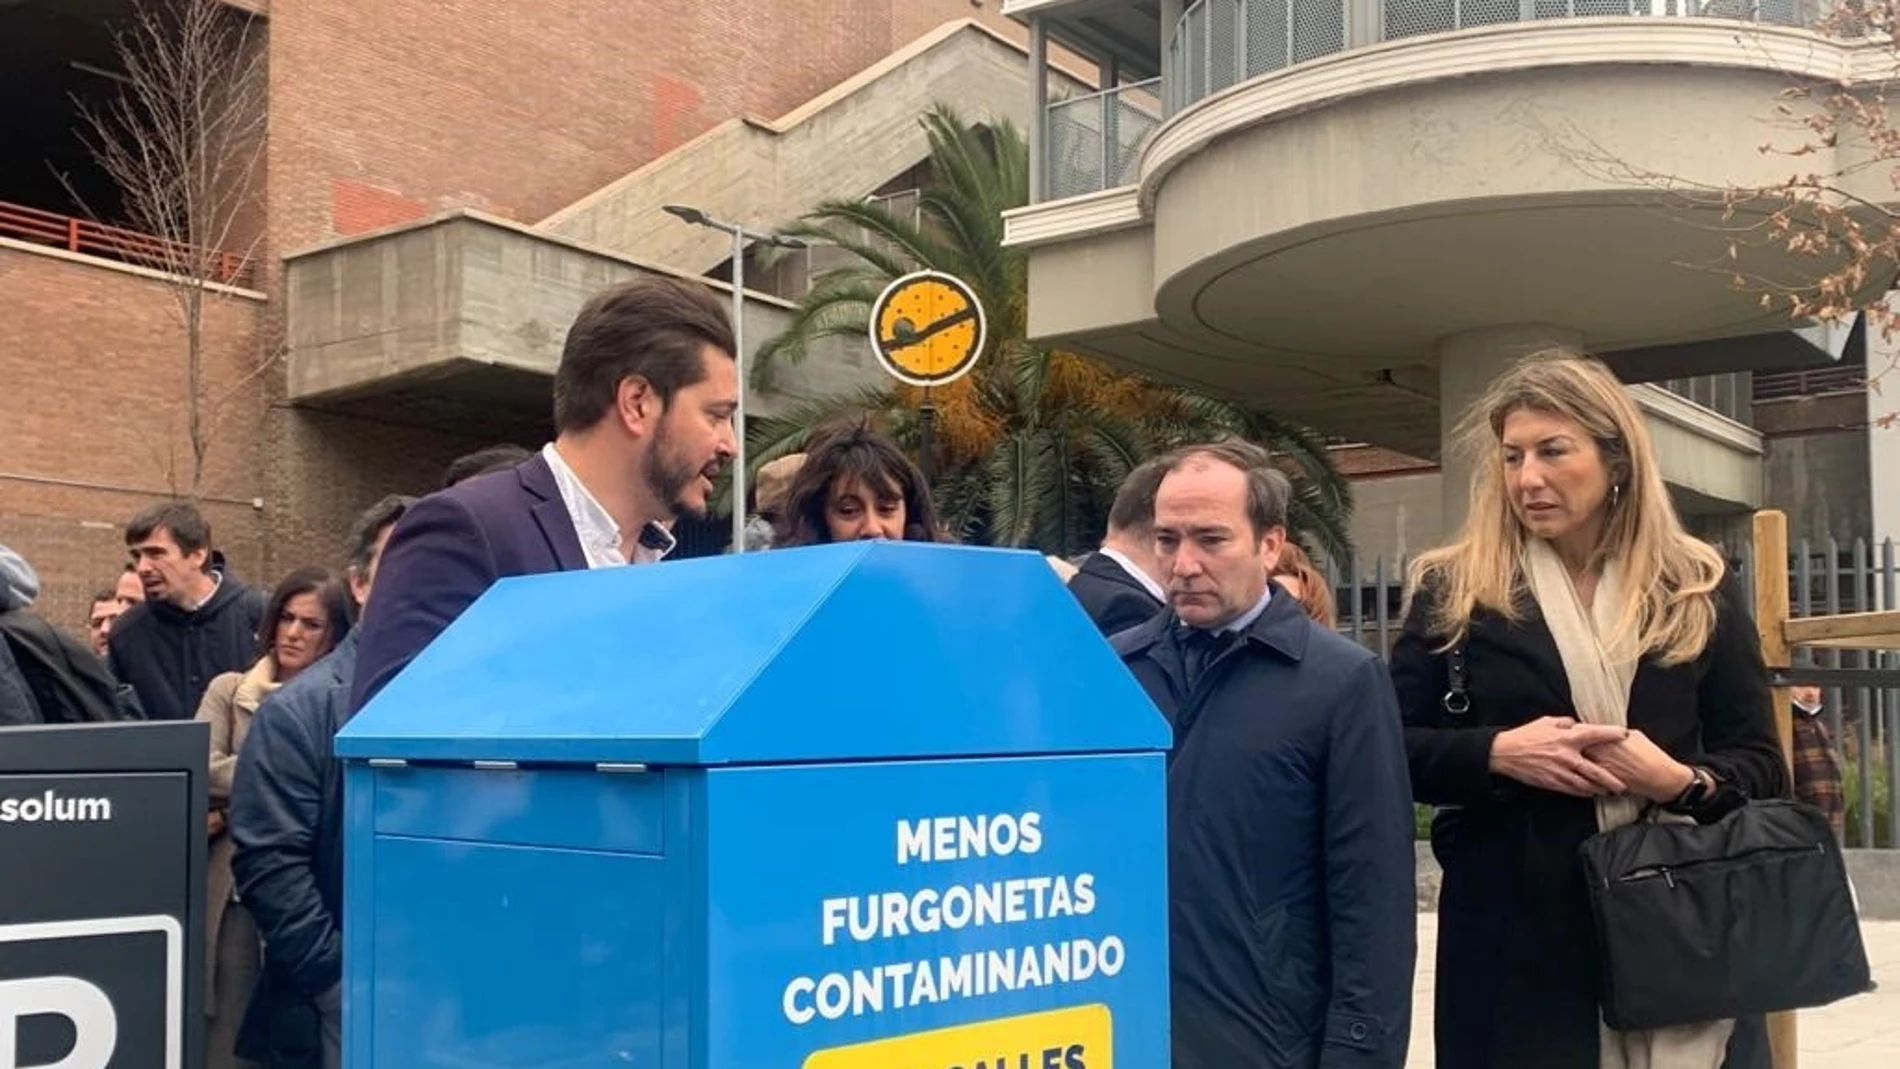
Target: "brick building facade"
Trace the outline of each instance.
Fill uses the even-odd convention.
[[[218,541],[237,575],[262,585],[305,563],[340,564],[342,534],[357,511],[383,493],[432,490],[450,458],[493,439],[479,427],[465,436],[384,418],[307,409],[285,403],[283,256],[331,240],[466,207],[531,225],[733,117],[781,115],[950,20],[975,18],[1016,40],[1023,32],[999,14],[1000,0],[837,0],[770,3],[717,0],[687,6],[584,0],[552,7],[515,0],[462,0],[442,6],[327,0],[320,3],[234,5],[266,12],[270,129],[261,189],[264,229],[256,290],[220,296],[207,317],[207,394],[225,402],[199,491]],[[138,506],[178,489],[189,464],[181,423],[184,370],[170,290],[144,272],[15,240],[0,228],[0,375],[16,386],[13,417],[0,422],[0,541],[24,553],[42,573],[44,614],[75,629],[84,617],[86,592],[111,580],[124,556],[118,528]],[[26,0],[22,11],[55,6],[52,0]]]

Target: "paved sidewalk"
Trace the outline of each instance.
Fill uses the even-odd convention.
[[[1863,923],[1864,936],[1878,991],[1817,1010],[1803,1011],[1798,1018],[1799,1069],[1882,1069],[1900,1066],[1900,921],[1872,921]],[[1419,966],[1416,974],[1413,1031],[1407,1069],[1435,1069],[1431,1043],[1436,914],[1421,913],[1419,923]]]

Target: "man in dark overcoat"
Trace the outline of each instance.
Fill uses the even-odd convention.
[[[1171,454],[1156,498],[1156,551],[1166,578],[1170,610],[1112,640],[1116,649],[1174,727],[1168,776],[1172,1048],[1174,1069],[1398,1069],[1406,1058],[1416,949],[1413,814],[1400,717],[1387,673],[1375,655],[1312,621],[1298,602],[1266,581],[1286,538],[1287,481],[1255,446],[1224,442]]]

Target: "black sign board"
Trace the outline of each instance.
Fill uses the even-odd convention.
[[[0,730],[0,852],[6,875],[0,882],[0,1069],[59,1066],[63,1069],[185,1069],[202,1064],[205,830],[208,725],[196,721],[23,727]]]

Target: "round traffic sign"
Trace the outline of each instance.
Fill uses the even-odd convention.
[[[895,279],[874,302],[869,319],[871,345],[881,365],[898,380],[914,386],[939,386],[953,381],[970,371],[984,344],[987,323],[980,303],[973,289],[955,276],[933,271],[919,271]]]

